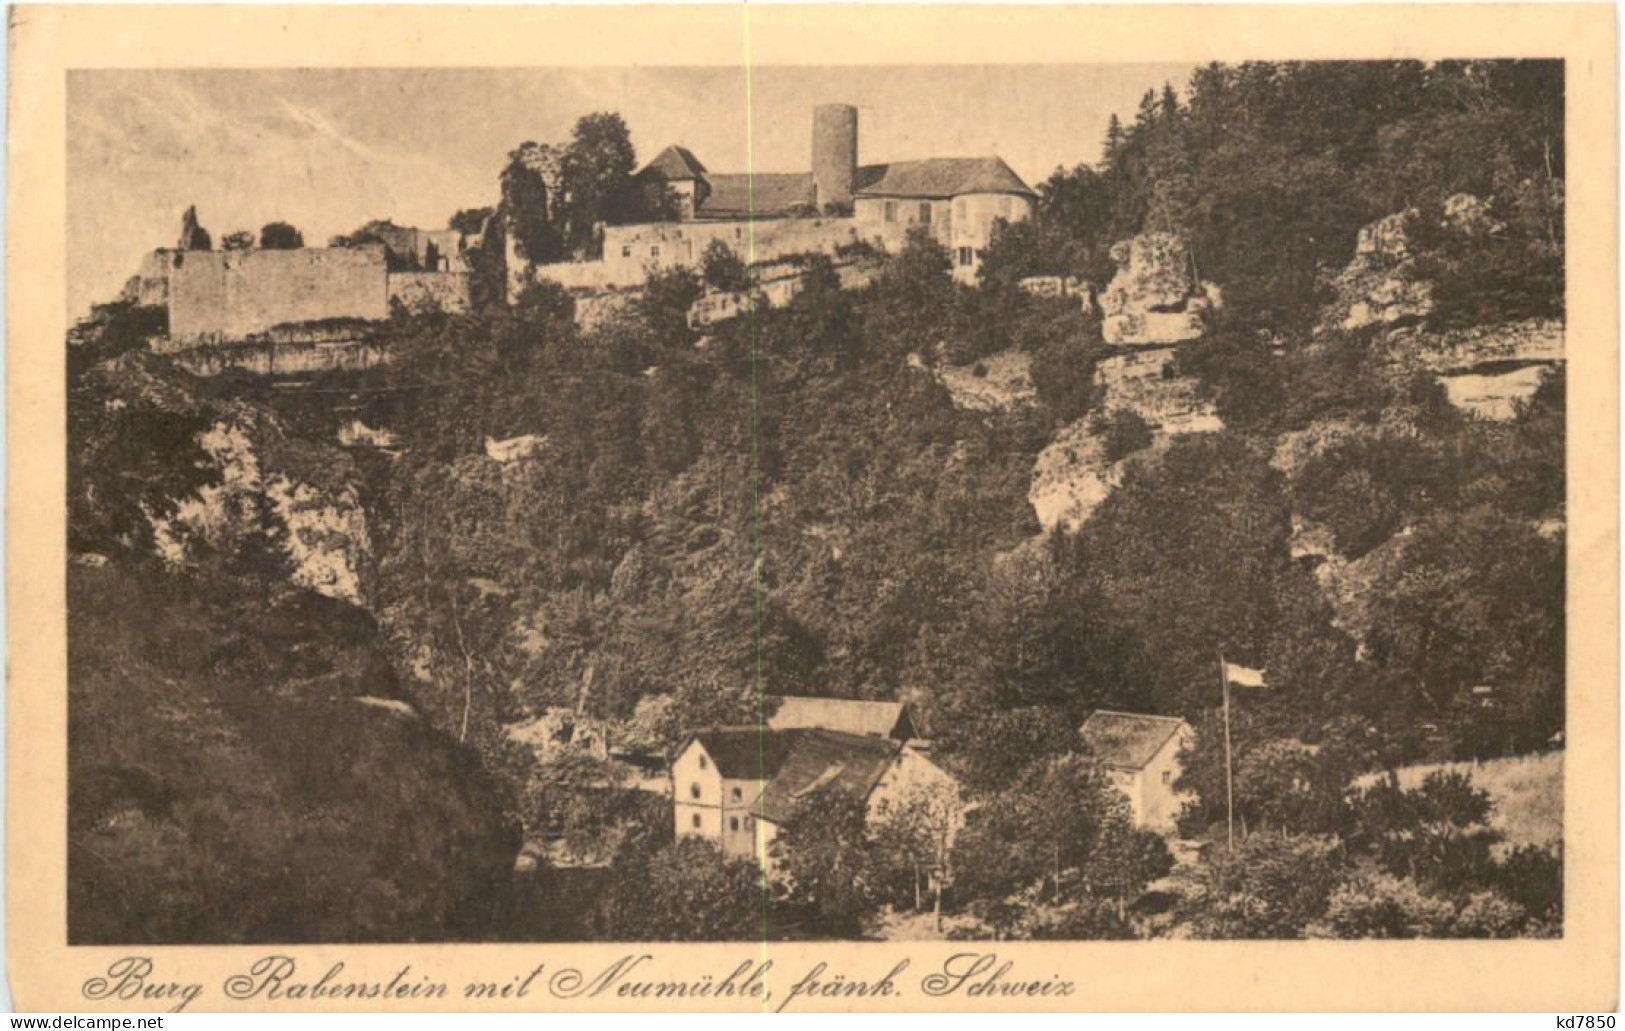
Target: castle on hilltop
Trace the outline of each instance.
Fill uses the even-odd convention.
[[[863,243],[896,250],[912,230],[923,229],[950,251],[956,279],[974,283],[997,221],[1018,222],[1031,217],[1037,194],[999,157],[937,158],[859,165],[858,109],[846,104],[825,104],[813,110],[810,171],[792,173],[712,173],[690,149],[676,144],[666,147],[636,175],[643,185],[668,189],[678,212],[677,221],[605,226],[601,262],[560,262],[522,271],[521,259],[510,250],[508,257],[512,284],[521,288],[527,275],[554,280],[568,287],[630,287],[642,282],[651,271],[698,266],[711,242],[720,240],[749,264],[764,264],[798,253],[832,253]]]
[[[669,197],[674,217],[664,221],[602,226],[602,257],[537,265],[523,257],[508,226],[488,220],[479,233],[416,229],[378,220],[323,247],[254,245],[235,233],[218,250],[188,210],[178,245],[150,251],[124,293],[130,302],[167,308],[169,337],[154,346],[188,353],[210,343],[255,343],[271,349],[251,367],[264,371],[298,371],[297,362],[333,367],[336,345],[363,341],[357,326],[387,319],[396,308],[464,311],[470,307],[475,254],[500,261],[510,302],[532,282],[549,279],[578,294],[578,314],[644,283],[650,274],[678,268],[699,269],[707,250],[719,241],[759,272],[757,281],[771,304],[795,287],[791,257],[824,253],[850,267],[853,256],[900,248],[914,230],[927,232],[950,252],[955,278],[974,283],[997,224],[1031,218],[1035,192],[999,157],[935,158],[860,165],[857,108],[829,103],[813,111],[810,170],[792,173],[714,173],[683,145],[669,145],[635,175],[638,185]],[[873,268],[843,267],[843,282],[859,283]],[[319,346],[334,353],[314,357],[309,349]],[[343,362],[371,359],[346,352]]]

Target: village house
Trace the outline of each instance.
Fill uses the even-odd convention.
[[[1175,788],[1182,771],[1178,753],[1194,739],[1192,728],[1181,718],[1099,710],[1090,715],[1079,730],[1085,744],[1129,802],[1135,826],[1163,833],[1172,833],[1189,794]]]
[[[808,727],[788,729],[748,726],[703,729],[690,735],[671,766],[674,828],[677,837],[702,837],[715,843],[726,855],[754,859],[769,869],[769,847],[801,802],[823,791],[837,791],[864,803],[870,822],[882,820],[898,799],[918,790],[935,790],[952,798],[957,808],[958,790],[952,778],[915,750],[893,738]]]

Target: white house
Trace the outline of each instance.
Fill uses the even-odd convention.
[[[726,855],[753,858],[768,868],[768,847],[801,801],[823,790],[839,791],[865,803],[870,821],[883,820],[899,801],[927,789],[951,798],[957,813],[958,788],[953,779],[918,752],[891,738],[814,728],[776,729],[767,726],[706,728],[691,735],[672,764],[673,827],[678,837],[699,836],[715,842]]]
[[[1135,826],[1171,833],[1189,794],[1175,789],[1182,770],[1178,752],[1195,738],[1192,728],[1181,718],[1099,710],[1090,715],[1081,728],[1081,736],[1094,757],[1106,768],[1114,784],[1128,797]]]

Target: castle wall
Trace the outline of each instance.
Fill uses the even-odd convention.
[[[462,272],[392,272],[387,275],[388,298],[392,305],[397,300],[410,311],[438,309],[450,313],[467,312],[470,307],[469,276]]]
[[[388,317],[388,275],[382,247],[321,249],[170,252],[168,297],[171,335],[176,340],[241,339],[282,324],[345,318],[380,320]]]

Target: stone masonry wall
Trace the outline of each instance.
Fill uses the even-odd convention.
[[[321,249],[170,252],[168,299],[171,337],[179,341],[237,340],[284,324],[346,318],[380,320],[388,317],[389,279],[382,247]]]

